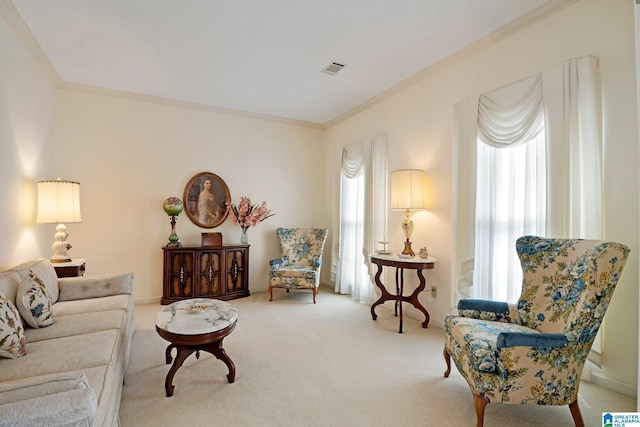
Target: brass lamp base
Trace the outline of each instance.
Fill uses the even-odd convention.
[[[415,256],[415,254],[411,246],[412,242],[411,242],[407,239],[404,243],[404,248],[402,252],[403,255],[414,256]]]

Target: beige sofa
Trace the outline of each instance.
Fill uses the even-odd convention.
[[[63,278],[58,279],[52,264],[45,258],[22,264],[0,274],[0,293],[15,305],[22,299],[20,291],[30,271],[42,281],[53,303],[50,312],[54,323],[48,326],[35,328],[28,325],[23,314],[22,319],[24,329],[26,355],[14,358],[0,358],[0,425],[79,425],[116,426],[119,422],[119,409],[125,370],[129,359],[132,335],[135,329],[133,317],[133,274],[120,274]]]

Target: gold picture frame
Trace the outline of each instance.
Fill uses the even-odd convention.
[[[192,177],[185,188],[183,199],[186,214],[193,223],[202,228],[214,228],[221,224],[228,217],[229,210],[226,203],[231,203],[231,197],[228,187],[223,179],[215,173],[207,172],[201,172]]]

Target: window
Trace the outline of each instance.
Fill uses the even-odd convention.
[[[373,281],[376,268],[369,260],[369,255],[375,251],[377,242],[386,234],[386,213],[388,209],[387,184],[387,149],[386,134],[377,134],[370,139],[345,146],[336,152],[335,203],[333,211],[331,277],[335,285],[335,292],[349,295],[359,302],[370,303],[375,295]]]
[[[475,260],[474,283],[483,284],[473,289],[473,297],[515,303],[521,292],[522,272],[515,248],[515,240],[522,235],[541,235],[545,234],[546,188],[545,140],[543,130],[534,139],[514,147],[510,145],[500,148],[488,145],[479,139],[477,147],[476,189]]]
[[[363,252],[365,195],[364,190],[365,176],[361,169],[358,174],[351,178],[347,177],[343,171],[341,175],[340,220],[340,259],[336,279],[337,288],[341,294],[351,294],[354,299],[366,301],[371,288],[366,264]]]

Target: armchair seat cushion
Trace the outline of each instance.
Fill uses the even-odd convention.
[[[472,368],[478,371],[490,373],[496,372],[497,364],[498,338],[501,333],[515,332],[540,334],[540,332],[531,329],[520,325],[493,321],[487,321],[450,315],[445,318],[445,327],[447,332],[463,351],[469,351],[468,357]]]
[[[308,280],[315,281],[318,276],[318,270],[308,267],[296,265],[292,266],[282,267],[278,269],[270,271],[270,277],[276,277],[283,276],[301,278]]]

